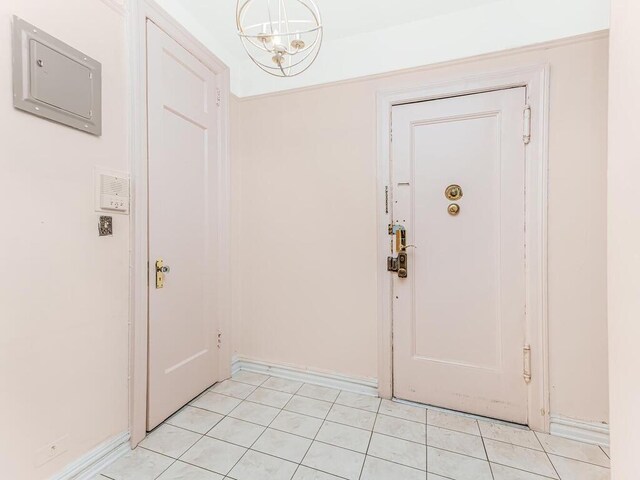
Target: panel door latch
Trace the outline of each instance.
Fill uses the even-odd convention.
[[[163,261],[164,260],[160,259],[155,262],[156,270],[156,289],[160,289],[165,287],[164,286],[165,274],[170,272],[170,266],[165,266]]]
[[[391,272],[397,272],[399,278],[407,278],[408,275],[407,254],[406,252],[400,252],[397,257],[387,257],[387,270]]]

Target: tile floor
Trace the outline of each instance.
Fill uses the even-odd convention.
[[[599,447],[508,426],[337,390],[248,372],[240,372],[231,379],[216,385],[198,397],[151,433],[136,449],[105,469],[95,480],[377,480],[609,480],[609,453]]]

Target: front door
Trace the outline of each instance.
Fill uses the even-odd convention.
[[[392,208],[394,227],[406,244],[407,278],[393,274],[393,325],[394,395],[399,398],[523,424],[527,424],[527,387],[523,374],[523,351],[525,335],[525,145],[522,138],[526,88],[513,88],[503,90],[396,106],[392,112]]]
[[[215,304],[216,293],[213,287],[215,278],[217,244],[216,193],[214,189],[218,172],[216,75],[153,23],[147,22],[148,85],[149,283],[148,383],[147,429],[151,430],[195,396],[217,381],[217,350],[216,345],[217,323]],[[163,270],[157,279],[156,264]]]

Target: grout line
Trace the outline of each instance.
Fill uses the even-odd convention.
[[[490,473],[493,480],[495,480],[495,476],[493,472],[493,469],[489,460],[489,457],[488,452],[486,447],[485,438],[482,436],[482,432],[478,423],[478,420],[475,420],[476,424],[481,435],[480,437],[482,442],[483,447],[487,463],[488,463]]]
[[[335,401],[336,401],[339,395],[339,393],[336,397],[336,399],[332,402],[331,406],[327,412],[327,413],[322,421],[322,423],[311,441],[311,442],[300,462],[293,475],[294,477],[302,463],[308,454],[316,439],[319,433],[323,427],[326,422],[326,419],[331,411],[335,405]],[[299,388],[298,391],[300,390]],[[307,467],[310,468],[312,467]]]

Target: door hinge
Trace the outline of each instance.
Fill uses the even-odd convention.
[[[222,333],[219,331],[218,330],[217,337],[217,348],[220,349],[221,349],[222,345]]]
[[[221,92],[220,88],[216,88],[216,105],[219,107],[221,104]]]
[[[524,110],[524,116],[523,137],[523,141],[525,144],[529,144],[531,140],[531,116],[532,114],[531,107],[527,105]]]
[[[523,347],[523,377],[526,383],[530,383],[532,378],[531,373],[531,348],[528,344]]]

